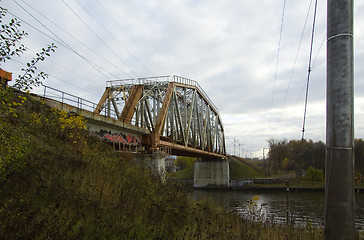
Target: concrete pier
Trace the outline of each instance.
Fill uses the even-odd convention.
[[[154,152],[151,154],[145,154],[144,157],[144,165],[151,169],[152,172],[157,175],[161,177],[162,182],[165,182],[166,180],[166,168],[165,159],[168,155],[166,153],[159,151],[158,152]]]
[[[194,188],[229,188],[229,162],[225,160],[202,160],[194,162]]]

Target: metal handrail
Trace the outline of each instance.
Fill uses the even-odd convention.
[[[94,112],[97,106],[97,104],[88,100],[59,90],[45,85],[43,85],[44,88],[43,93],[43,97],[58,101],[62,103],[71,105],[80,109],[89,111]],[[110,117],[116,118],[117,120],[117,116],[115,111],[110,109]],[[50,89],[53,92],[49,92]],[[106,116],[106,112],[105,110],[105,114]]]

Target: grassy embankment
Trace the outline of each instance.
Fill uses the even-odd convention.
[[[190,196],[177,185],[170,182],[163,184],[145,168],[134,164],[131,156],[113,152],[110,147],[95,137],[90,136],[84,127],[81,117],[53,110],[37,102],[29,101],[29,96],[27,101],[20,105],[13,104],[11,114],[6,107],[1,109],[0,120],[1,135],[0,140],[1,147],[0,156],[0,239],[322,239],[322,233],[316,229],[273,225],[269,223],[252,223],[216,207],[207,201],[192,201]],[[16,97],[8,98],[12,103],[20,100]]]
[[[262,173],[260,173],[259,169],[250,164],[246,162],[241,158],[231,156],[228,158],[230,161],[230,178],[232,179],[251,178],[259,178],[263,177]]]

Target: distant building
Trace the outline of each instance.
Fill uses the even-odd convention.
[[[12,73],[5,71],[0,68],[0,80],[1,86],[2,88],[6,88],[8,83],[8,82],[12,80]]]

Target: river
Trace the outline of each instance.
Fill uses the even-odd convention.
[[[251,190],[245,191],[223,190],[199,190],[195,189],[193,192],[193,199],[198,200],[208,198],[212,200],[215,205],[222,207],[242,215],[241,217],[258,220],[285,223],[287,218],[287,191],[283,190]],[[323,227],[324,211],[324,191],[301,191],[291,190],[288,195],[289,201],[288,213],[289,221],[294,223],[296,225],[304,225],[311,224],[319,227]],[[360,231],[364,231],[364,193],[355,194],[356,208],[356,228]]]

